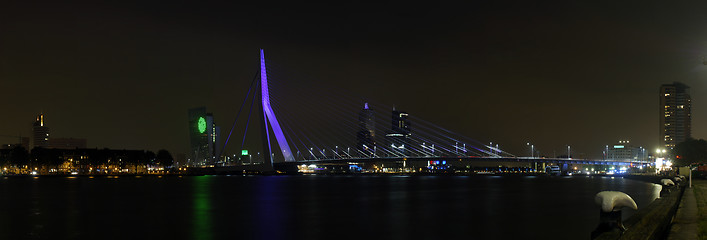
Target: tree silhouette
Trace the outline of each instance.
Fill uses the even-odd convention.
[[[27,150],[24,147],[20,146],[16,146],[10,151],[8,159],[10,164],[18,166],[27,165],[29,161],[29,154]]]
[[[166,168],[171,167],[173,164],[173,158],[169,152],[166,150],[162,149],[157,152],[156,159],[159,164]]]
[[[676,146],[673,150],[673,152],[676,157],[675,161],[676,165],[681,166],[688,165],[694,163],[707,163],[707,142],[703,139],[695,140],[697,139],[689,139],[687,140],[676,145]]]

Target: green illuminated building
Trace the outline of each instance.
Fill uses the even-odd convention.
[[[214,164],[218,162],[217,157],[221,148],[220,144],[220,128],[214,124],[214,116],[210,113],[207,113],[205,107],[199,107],[188,110],[189,124],[190,151],[188,155],[189,159],[188,164],[198,166]]]

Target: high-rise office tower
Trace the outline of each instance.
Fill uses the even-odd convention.
[[[360,111],[358,120],[359,126],[359,130],[357,134],[357,148],[359,152],[365,155],[370,155],[373,151],[376,143],[375,140],[375,118],[374,113],[369,107],[368,103],[364,103],[364,108]]]
[[[49,128],[44,125],[44,118],[43,113],[40,113],[36,118],[35,122],[33,123],[32,132],[33,137],[32,148],[37,147],[41,147],[45,148],[48,147],[49,135]]]
[[[215,125],[213,115],[209,113],[206,113],[206,108],[204,107],[189,109],[188,113],[189,121],[190,151],[190,165],[204,165],[213,164],[217,161],[216,157],[221,149],[219,132],[220,128]]]
[[[403,156],[407,154],[407,150],[409,147],[408,140],[411,134],[410,127],[410,122],[408,118],[408,113],[400,111],[396,111],[394,107],[392,111],[391,126],[391,133],[386,134],[387,144],[390,149],[390,152],[397,156]]]
[[[660,130],[659,141],[660,145],[671,150],[675,146],[691,137],[691,99],[689,93],[689,87],[683,83],[677,82],[670,84],[663,84],[660,88],[660,109],[659,126]]]

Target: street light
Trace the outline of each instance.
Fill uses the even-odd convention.
[[[640,149],[641,153],[641,162],[646,162],[645,157],[645,147],[644,149],[641,145]]]
[[[534,157],[534,145],[529,143],[530,142],[526,143],[527,147],[529,145],[531,148],[531,158]]]
[[[570,149],[571,149],[570,145],[567,145],[567,153],[568,151],[567,158],[570,159],[571,159],[571,154],[569,153],[571,153]]]
[[[489,157],[492,157],[493,155],[494,150],[493,149],[493,142],[489,142]]]
[[[459,156],[458,155],[458,145],[457,147],[458,144],[459,143],[455,141],[455,147],[454,145],[455,151],[455,155]]]
[[[656,154],[660,154],[661,157],[664,157],[664,155],[666,152],[666,150],[664,149],[656,149]]]

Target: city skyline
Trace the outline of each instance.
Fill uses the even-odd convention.
[[[384,104],[395,104],[410,113],[479,141],[499,143],[502,149],[518,155],[527,155],[526,143],[533,143],[544,155],[561,154],[567,145],[589,157],[600,157],[603,146],[623,139],[651,150],[657,146],[657,87],[677,80],[691,86],[693,97],[693,138],[705,138],[707,127],[698,124],[707,114],[704,98],[707,68],[700,60],[707,52],[700,30],[707,22],[698,7],[687,4],[646,3],[635,10],[632,4],[619,3],[608,6],[597,3],[584,5],[570,3],[541,5],[480,3],[472,9],[445,5],[399,7],[395,4],[376,10],[361,6],[325,12],[320,8],[292,7],[241,6],[218,2],[165,6],[148,2],[140,6],[124,4],[99,4],[80,6],[56,3],[41,5],[14,3],[0,10],[4,17],[0,29],[9,33],[0,38],[0,77],[6,90],[0,99],[4,103],[6,120],[0,130],[1,135],[31,136],[31,119],[39,113],[45,114],[53,135],[91,139],[88,147],[124,149],[167,149],[174,154],[185,153],[189,146],[185,110],[200,106],[208,107],[224,126],[230,125],[257,66],[257,48],[265,48],[271,61],[287,71],[313,76],[305,84],[323,81]],[[263,16],[242,9],[263,9]],[[8,138],[0,142],[11,143],[14,139]]]

